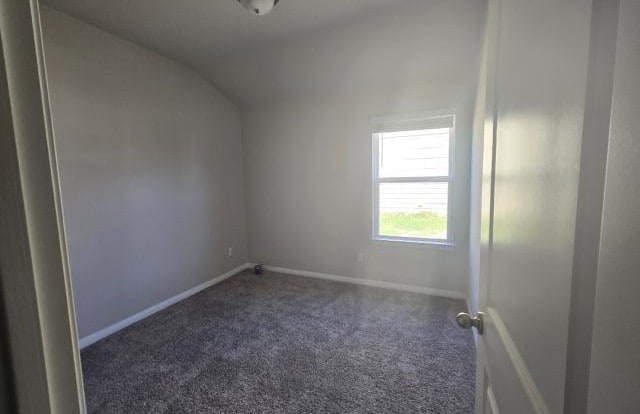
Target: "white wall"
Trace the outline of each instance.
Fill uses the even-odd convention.
[[[50,9],[44,9],[43,23],[55,138],[61,173],[64,212],[80,337],[86,336],[212,278],[247,261],[240,115],[238,110],[207,82],[186,67]],[[227,247],[234,247],[234,258],[227,257]]]
[[[228,57],[218,70],[230,95],[243,97],[243,131],[247,192],[250,261],[296,269],[464,292],[468,290],[469,173],[472,108],[481,35],[484,2],[451,1],[414,4],[391,14],[368,19],[283,45]],[[447,107],[457,113],[454,223],[456,247],[452,249],[372,243],[371,144],[370,117],[423,112]],[[359,252],[364,254],[364,262],[357,261]],[[263,85],[256,79],[259,71]]]

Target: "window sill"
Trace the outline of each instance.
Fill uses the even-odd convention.
[[[455,249],[456,245],[455,243],[448,241],[438,241],[413,239],[401,239],[381,237],[373,237],[371,240],[372,244],[378,245],[397,246],[402,246],[424,248],[430,248],[446,250],[451,250]]]

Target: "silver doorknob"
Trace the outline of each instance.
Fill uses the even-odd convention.
[[[480,335],[483,333],[483,313],[478,312],[477,316],[473,317],[467,313],[461,312],[456,317],[456,321],[461,328],[465,329],[469,329],[475,327]]]

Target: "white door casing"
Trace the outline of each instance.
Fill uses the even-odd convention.
[[[19,413],[49,413],[72,414],[85,412],[84,399],[72,296],[66,253],[55,152],[50,125],[50,118],[41,40],[38,0],[0,0],[0,37],[3,67],[0,71],[0,117],[4,134],[0,140],[0,205],[0,251],[2,291],[7,314],[10,351],[17,409]]]

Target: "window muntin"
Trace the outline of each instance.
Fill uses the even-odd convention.
[[[396,121],[374,127],[373,140],[373,160],[374,212],[373,235],[374,239],[443,244],[452,244],[452,211],[454,122],[453,116],[443,116],[403,122]]]

